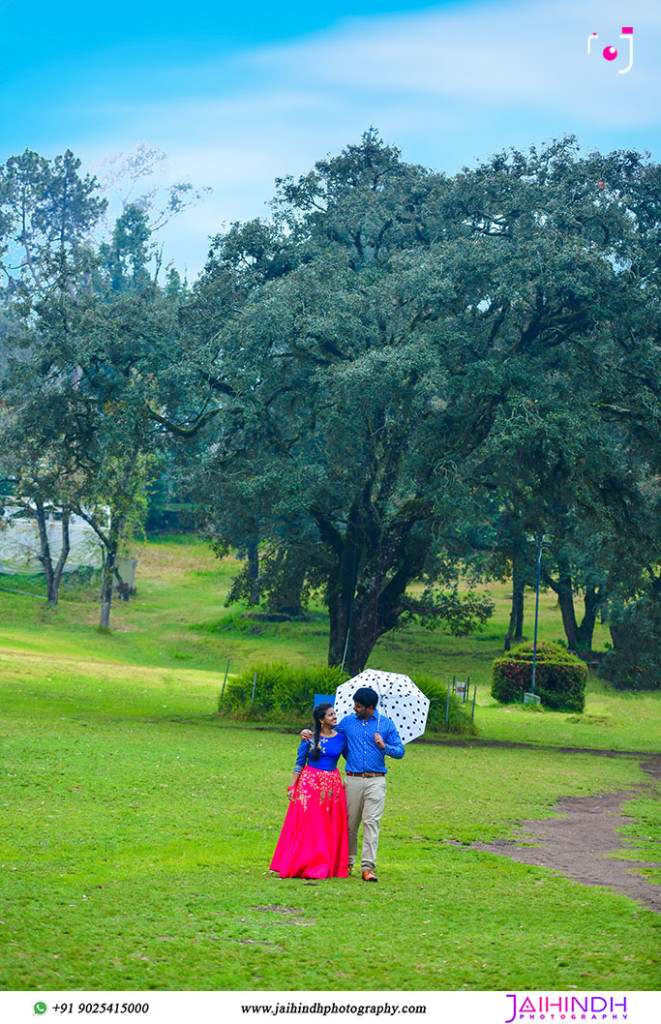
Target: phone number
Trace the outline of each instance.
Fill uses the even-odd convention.
[[[149,1013],[149,1003],[108,1003],[104,1002],[94,1003],[90,1002],[88,1003],[79,1003],[76,1012],[79,1014],[102,1014],[104,1013],[131,1014]],[[53,1006],[53,1012],[73,1014],[75,1009],[75,1003],[59,1003]]]

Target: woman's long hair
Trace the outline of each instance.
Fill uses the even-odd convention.
[[[321,752],[320,744],[321,724],[328,710],[332,707],[332,703],[321,703],[314,708],[313,715],[315,724],[314,737],[314,745],[309,755],[309,760],[315,761],[318,760]]]

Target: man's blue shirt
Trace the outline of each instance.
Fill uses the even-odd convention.
[[[336,727],[337,731],[342,733],[347,737],[346,771],[356,773],[368,772],[387,773],[384,754],[400,760],[404,755],[405,750],[395,725],[389,718],[375,711],[368,720],[358,718],[355,714],[345,716]],[[374,736],[378,732],[386,745],[383,751],[374,743]]]

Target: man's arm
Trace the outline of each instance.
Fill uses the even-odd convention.
[[[400,759],[404,757],[405,753],[405,749],[396,727],[392,721],[390,721],[388,727],[382,731],[382,735],[385,746],[381,748],[384,754],[396,759]]]

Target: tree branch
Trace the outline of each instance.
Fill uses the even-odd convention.
[[[162,425],[170,432],[179,436],[188,438],[194,436],[216,415],[220,412],[220,408],[217,407],[205,413],[200,413],[194,423],[189,427],[184,426],[175,423],[166,417],[162,416],[145,403],[149,416],[154,420]]]

